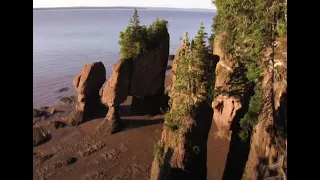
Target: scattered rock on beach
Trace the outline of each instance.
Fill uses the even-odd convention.
[[[52,163],[48,164],[47,165],[43,167],[43,171],[46,172],[54,171],[54,170],[66,167],[70,165],[75,163],[77,160],[77,158],[76,157],[64,156],[61,158],[60,158]]]
[[[41,115],[41,111],[37,109],[33,109],[33,118],[40,117]]]
[[[106,144],[100,141],[87,148],[83,150],[78,152],[78,154],[82,157],[88,156],[89,155],[99,150],[104,147],[105,147]]]
[[[50,139],[50,134],[42,127],[34,127],[33,130],[33,146],[37,146],[42,144],[46,142]]]
[[[54,154],[50,153],[34,153],[33,156],[33,162],[35,165],[39,165],[50,159],[50,158],[54,156]]]
[[[55,121],[51,121],[49,122],[49,126],[50,126],[54,129],[56,130],[57,129],[65,127],[67,125],[65,123],[60,121],[57,121],[53,120]]]
[[[50,115],[54,115],[56,112],[55,108],[51,108],[53,107],[49,108],[48,107],[47,111]]]
[[[40,107],[40,111],[48,111],[46,110],[50,107],[44,106],[42,107]]]
[[[73,103],[76,101],[76,96],[70,96],[68,97],[64,97],[60,99],[61,102],[68,103],[68,104]]]
[[[55,92],[60,93],[66,91],[70,90],[69,89],[68,87],[65,87],[61,88]]]

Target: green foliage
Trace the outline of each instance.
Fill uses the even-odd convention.
[[[134,10],[134,14],[132,20],[131,19],[130,24],[134,27],[138,27],[140,22],[138,14],[136,7]]]
[[[214,91],[215,85],[215,80],[216,78],[215,71],[211,71],[213,72],[207,76],[210,76],[208,77],[213,76],[210,78],[209,79],[207,87],[208,91],[207,98],[207,104],[211,105],[212,102],[215,96],[215,89]]]
[[[177,115],[176,114],[170,111],[170,112],[166,114],[164,119],[165,123],[165,124],[171,132],[175,132],[178,131],[180,126],[179,125],[178,121],[173,119],[173,115]]]
[[[165,124],[172,132],[176,132],[181,129],[183,129],[184,123],[183,121],[188,118],[194,116],[193,108],[202,102],[207,102],[211,104],[213,98],[214,78],[214,71],[211,65],[211,61],[208,61],[208,48],[206,45],[207,33],[203,30],[205,29],[202,23],[198,32],[195,38],[190,41],[187,32],[184,33],[184,37],[182,41],[182,46],[183,48],[180,52],[177,64],[177,68],[175,74],[175,80],[174,84],[172,88],[172,97],[175,97],[174,102],[170,102],[170,112],[166,114],[165,119]]]
[[[254,90],[254,94],[250,99],[249,103],[249,107],[248,111],[245,115],[240,121],[240,125],[242,129],[239,134],[240,138],[244,141],[247,140],[247,139],[252,128],[253,127],[258,123],[258,116],[261,110],[263,103],[263,92],[259,85],[257,85]]]
[[[168,102],[168,105],[171,109],[173,100],[171,97]]]
[[[215,35],[213,32],[208,38],[208,44],[209,42],[208,51],[210,54],[213,54],[213,46]]]
[[[164,150],[163,146],[162,146],[158,143],[156,143],[154,147],[154,154],[158,159],[162,159],[164,154]]]
[[[287,34],[287,29],[286,22],[283,20],[282,20],[278,22],[276,27],[276,31],[279,36],[283,36],[283,35]]]
[[[146,52],[149,48],[153,48],[155,43],[159,40],[162,33],[166,33],[167,31],[167,23],[169,23],[165,20],[161,20],[157,19],[153,24],[149,26],[141,25],[140,24],[138,13],[136,9],[135,8],[134,14],[129,24],[125,30],[124,32],[120,32],[120,39],[118,43],[119,43],[120,47],[120,54],[122,58],[126,59],[135,58],[142,53]]]
[[[258,81],[259,81],[262,76],[261,75],[263,71],[263,69],[261,65],[260,66],[256,66],[256,64],[249,64],[248,63],[247,68],[246,76],[249,82],[253,82],[254,83]]]
[[[261,75],[264,69],[261,63],[263,47],[271,46],[274,36],[281,36],[286,35],[287,21],[286,19],[287,15],[286,1],[282,0],[270,0],[272,1],[258,0],[245,1],[241,0],[213,0],[213,3],[216,5],[218,13],[214,19],[214,28],[215,34],[221,34],[226,33],[221,43],[226,54],[232,59],[246,65],[245,69],[240,72],[244,75],[240,75],[231,78],[238,85],[254,87],[255,93],[251,98],[249,104],[249,109],[240,123],[242,130],[240,136],[244,139],[247,137],[250,130],[257,122],[259,113],[261,109],[263,100],[261,86],[260,88]],[[236,80],[237,77],[241,79]]]

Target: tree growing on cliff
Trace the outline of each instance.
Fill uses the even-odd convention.
[[[201,25],[199,32],[195,39],[190,43],[187,31],[184,35],[176,64],[175,78],[170,95],[172,99],[172,105],[169,112],[165,116],[164,128],[161,139],[155,147],[155,157],[152,168],[151,175],[151,180],[162,179],[161,177],[171,176],[172,173],[167,173],[172,169],[178,170],[174,178],[177,179],[185,179],[188,173],[191,179],[197,178],[202,179],[206,176],[205,171],[198,171],[199,167],[206,168],[206,160],[199,160],[201,156],[206,156],[207,135],[210,129],[210,123],[212,119],[212,107],[206,103],[208,89],[206,85],[210,78],[206,78],[207,53],[207,48],[205,42],[206,36],[203,25]],[[166,177],[170,179],[174,177]]]
[[[227,59],[234,64],[241,64],[245,65],[244,70],[239,71],[240,75],[244,81],[236,80],[241,83],[246,87],[240,90],[246,91],[246,97],[242,99],[245,112],[244,116],[240,121],[240,131],[239,135],[242,140],[251,143],[250,154],[242,156],[248,159],[245,169],[245,173],[242,179],[257,179],[261,178],[276,179],[275,175],[286,175],[286,168],[282,169],[280,163],[276,163],[277,159],[280,161],[282,155],[286,155],[286,143],[286,126],[283,117],[276,117],[278,116],[274,106],[277,98],[276,94],[286,92],[286,85],[281,85],[283,89],[279,88],[275,88],[279,82],[286,84],[286,77],[277,78],[276,75],[285,76],[286,71],[286,67],[278,67],[282,72],[276,72],[272,64],[277,54],[282,54],[284,50],[277,52],[274,42],[284,38],[286,43],[286,0],[252,0],[250,1],[236,0],[227,1],[223,0],[212,0],[216,6],[218,14],[216,16],[214,25],[216,34],[221,35],[222,39],[221,45]],[[240,175],[231,175],[225,178],[241,179]],[[274,167],[274,163],[278,166],[277,168],[269,168]],[[258,167],[270,167],[268,168],[256,168]],[[229,96],[232,91],[229,90]],[[233,69],[235,73],[236,68]],[[287,179],[282,177],[280,179]]]
[[[134,12],[134,14],[130,22],[131,26],[136,27],[140,26],[140,22],[137,9],[135,7]]]
[[[196,71],[192,73],[195,73],[195,78],[193,78],[199,82],[195,83],[198,85],[194,88],[196,88],[200,94],[204,92],[207,94],[203,94],[203,95],[210,105],[214,97],[213,93],[214,93],[213,89],[215,78],[214,71],[215,73],[215,71],[212,66],[212,61],[209,60],[209,49],[206,44],[207,43],[206,41],[208,37],[204,26],[202,22],[201,24],[198,33],[195,37],[194,40],[193,50],[194,52],[194,58],[193,64],[199,69]],[[202,91],[200,90],[204,88],[205,88],[205,91],[200,92]]]
[[[147,28],[144,26],[142,26],[138,23],[140,23],[138,13],[136,9],[135,8],[134,14],[129,24],[125,30],[124,32],[120,31],[120,38],[119,42],[118,42],[121,48],[120,47],[120,52],[121,58],[128,59],[132,58],[136,58],[145,48],[146,44],[147,32]]]
[[[160,44],[158,43],[161,38],[161,34],[163,33],[167,33],[167,26],[168,22],[165,20],[156,19],[151,26],[140,25],[140,22],[137,10],[135,8],[134,14],[124,32],[120,32],[120,39],[118,43],[119,43],[120,47],[120,52],[121,58],[128,59],[133,59],[137,57],[139,55],[153,48],[158,45]]]
[[[213,0],[213,3],[216,5],[218,13],[215,17],[214,28],[215,32],[219,34],[226,33],[221,44],[229,59],[240,62],[246,65],[246,71],[242,71],[247,80],[242,83],[254,90],[254,94],[249,103],[249,110],[240,123],[243,131],[239,133],[243,140],[248,140],[250,131],[257,122],[257,118],[261,109],[257,109],[256,107],[263,107],[260,105],[263,101],[262,92],[262,87],[256,87],[261,85],[262,73],[264,69],[264,66],[261,62],[263,49],[268,46],[271,46],[273,40],[272,35],[274,30],[271,27],[276,24],[275,30],[279,35],[286,34],[285,15],[286,17],[286,6],[284,0],[274,0],[270,1],[260,0],[247,1],[237,0],[232,1],[218,0]]]

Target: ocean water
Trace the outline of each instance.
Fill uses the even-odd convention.
[[[124,30],[133,14],[133,9],[51,9],[49,10],[33,10],[33,104],[34,108],[38,108],[42,106],[50,106],[56,104],[62,96],[76,95],[72,82],[73,77],[80,72],[84,64],[99,61],[103,61],[107,74],[107,78],[112,74],[112,65],[120,59],[118,42],[119,38],[119,32]],[[165,19],[169,22],[168,27],[170,38],[170,54],[174,54],[181,43],[180,39],[185,31],[189,32],[190,38],[195,36],[202,21],[206,28],[206,32],[211,33],[212,18],[215,14],[214,10],[210,11],[165,10],[145,9],[138,9],[138,12],[141,24],[151,24],[156,18]],[[59,88],[67,87],[69,91],[58,92]]]

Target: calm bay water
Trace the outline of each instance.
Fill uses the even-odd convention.
[[[34,18],[33,23],[33,105],[36,109],[41,106],[49,106],[57,103],[60,98],[64,96],[75,95],[75,91],[72,85],[72,80],[75,75],[80,72],[84,64],[99,61],[103,61],[108,77],[113,73],[111,69],[113,64],[118,61],[120,57],[119,52],[120,48],[118,44],[119,36],[119,32],[124,30],[133,14],[133,9],[58,9],[56,10],[34,10],[33,13]],[[170,37],[170,54],[174,54],[181,43],[180,39],[184,31],[189,31],[190,37],[194,37],[198,30],[202,21],[207,32],[211,32],[212,19],[215,14],[215,11],[202,11],[168,10],[141,9],[138,11],[141,24],[151,24],[156,18],[165,19],[169,22],[168,26]],[[67,86],[69,90],[61,93],[56,91]]]

